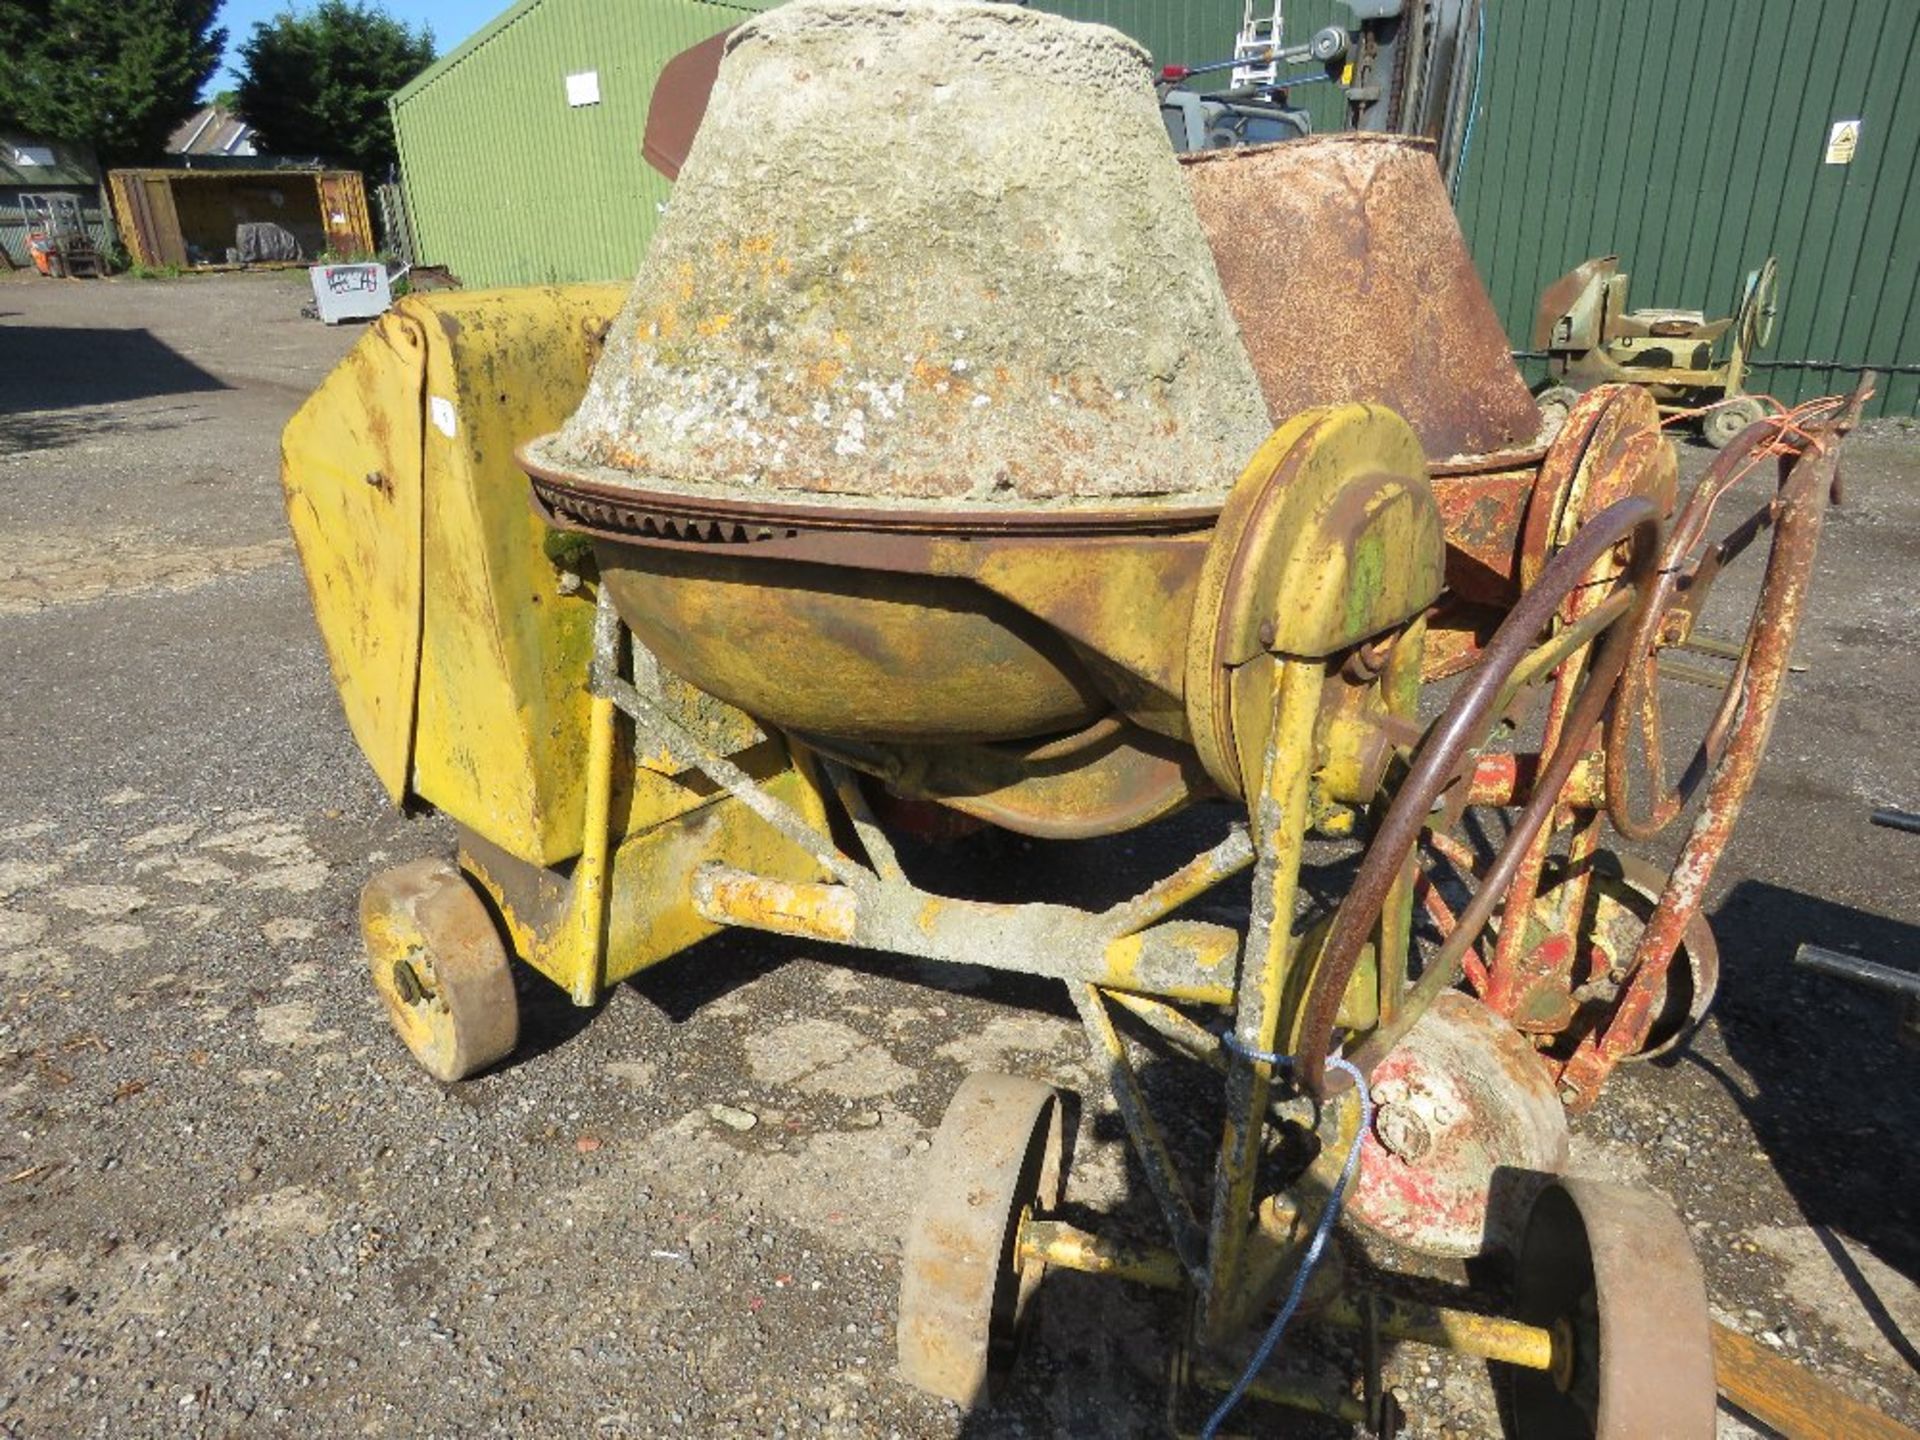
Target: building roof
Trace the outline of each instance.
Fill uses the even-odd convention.
[[[202,107],[173,131],[166,145],[166,153],[178,155],[236,155],[251,156],[256,154],[253,127],[229,110],[217,104],[209,104]]]
[[[92,188],[98,185],[99,177],[92,153],[85,146],[14,133],[0,133],[0,187]]]
[[[278,164],[272,157],[261,157],[260,163],[249,165],[235,164],[212,166],[183,165],[164,167],[151,166],[116,168],[109,172],[110,177],[177,182],[289,181],[303,178],[311,180],[342,175],[359,175],[356,171],[305,163]]]
[[[391,96],[389,104],[395,106],[432,84],[499,33],[538,7],[542,0],[519,0],[480,28],[459,45],[441,57]]]
[[[389,102],[390,107],[398,106],[456,69],[462,61],[540,6],[544,0],[518,0],[394,93]],[[757,12],[772,8],[780,0],[702,0],[721,9]]]

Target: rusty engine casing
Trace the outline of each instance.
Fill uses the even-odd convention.
[[[1354,401],[1385,404],[1407,419],[1429,457],[1437,462],[1532,447],[1540,430],[1540,413],[1512,360],[1508,340],[1472,261],[1427,140],[1385,134],[1337,134],[1254,148],[1227,149],[1189,156],[1183,164],[1197,211],[1274,422],[1316,405]]]

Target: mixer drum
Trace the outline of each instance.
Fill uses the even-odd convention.
[[[529,447],[531,467],[550,476],[709,499],[784,500],[872,509],[937,506],[980,510],[1217,504],[1268,429],[1262,397],[1160,120],[1146,53],[1117,32],[1003,4],[950,0],[796,0],[749,21],[730,40],[700,132],[582,405],[558,435]]]

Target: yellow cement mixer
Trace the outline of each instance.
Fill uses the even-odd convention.
[[[1506,1366],[1522,1436],[1710,1436],[1715,1388],[1704,1287],[1683,1223],[1658,1196],[1564,1176],[1568,1107],[1590,1104],[1614,1064],[1682,1044],[1718,981],[1700,898],[1764,747],[1852,400],[1824,402],[1749,427],[1684,501],[1653,402],[1635,387],[1599,386],[1548,432],[1512,365],[1423,141],[1335,136],[1177,161],[1166,147],[1145,55],[1112,31],[970,0],[794,0],[735,32],[678,186],[635,285],[411,296],[374,327],[287,428],[287,505],[349,725],[394,801],[435,807],[459,826],[459,855],[375,875],[362,905],[371,975],[401,1036],[431,1075],[457,1082],[515,1048],[515,955],[581,1003],[725,927],[1053,978],[1070,994],[1165,1225],[1161,1236],[1091,1232],[1066,1220],[1062,1096],[1026,1076],[972,1076],[948,1110],[904,1251],[898,1346],[906,1380],[970,1406],[992,1397],[1049,1266],[1109,1274],[1169,1291],[1176,1424],[1213,1432],[1236,1405],[1308,1408],[1388,1432],[1396,1419],[1377,1369],[1384,1341],[1444,1345]],[[1221,840],[1115,906],[989,903],[907,875],[891,837],[904,813],[951,815],[1043,840],[1121,835],[1202,803],[1235,817]],[[1420,1298],[1325,1251],[1335,1220],[1434,1255],[1515,1254],[1514,1292]],[[1149,1054],[1210,1074],[1211,1164],[1182,1163],[1139,1079]],[[1732,653],[1704,735],[1678,747],[1662,723],[1659,652]],[[1712,581],[1745,550],[1763,558],[1760,605],[1732,647],[1694,633]],[[1355,1335],[1356,1371],[1309,1383],[1266,1364],[1289,1323]],[[1331,911],[1306,911],[1299,878],[1310,845],[1351,857],[1351,886]],[[1766,459],[1766,495],[1731,531],[1721,497]],[[1251,872],[1244,926],[1189,902]],[[1678,857],[1654,867],[1609,847],[1666,835]]]

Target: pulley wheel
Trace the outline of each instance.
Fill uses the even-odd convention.
[[[1778,257],[1769,256],[1759,269],[1749,273],[1743,292],[1743,300],[1736,321],[1740,328],[1743,348],[1749,351],[1767,346],[1771,342],[1778,313]]]
[[[1643,932],[1666,885],[1666,877],[1653,865],[1634,857],[1601,850],[1594,856],[1584,909],[1574,933],[1588,954],[1597,986],[1610,988],[1623,982]],[[1684,1044],[1707,1013],[1718,991],[1720,960],[1714,935],[1704,915],[1696,913],[1684,930],[1680,948],[1671,961],[1655,1001],[1648,1032],[1639,1050],[1622,1058],[1631,1061],[1654,1059],[1670,1054]],[[1564,918],[1558,914],[1561,890],[1569,881],[1563,862],[1556,861],[1534,905],[1534,927],[1543,934],[1564,928]]]
[[[1519,1440],[1709,1440],[1715,1433],[1716,1392],[1710,1323],[1703,1275],[1681,1216],[1659,1195],[1606,1182],[1559,1177],[1539,1192],[1525,1229],[1516,1284],[1517,1319],[1557,1330],[1566,1352],[1554,1372],[1516,1371],[1511,1394],[1513,1432]]]
[[[1011,1368],[1044,1265],[1017,1262],[1015,1247],[1022,1215],[1047,1213],[1058,1206],[1064,1179],[1064,1125],[1062,1092],[1035,1080],[979,1072],[965,1079],[945,1113],[928,1158],[927,1180],[905,1240],[897,1338],[901,1375],[920,1389],[970,1407],[990,1399]]]
[[[1751,397],[1740,397],[1710,411],[1701,418],[1701,435],[1714,450],[1723,449],[1749,426],[1765,418],[1768,413],[1761,402]]]
[[[1375,1123],[1362,1144],[1360,1170],[1347,1210],[1371,1229],[1424,1254],[1466,1258],[1493,1251],[1511,1252],[1517,1244],[1533,1186],[1507,1186],[1506,1176],[1555,1173],[1565,1165],[1570,1140],[1567,1120],[1549,1069],[1523,1036],[1503,1019],[1462,992],[1444,991],[1371,1073]]]
[[[385,870],[368,881],[361,896],[361,924],[371,975],[394,1029],[426,1072],[445,1083],[463,1079],[509,1056],[518,1042],[518,1008],[509,958],[493,918],[471,882],[449,860],[430,858]]]

